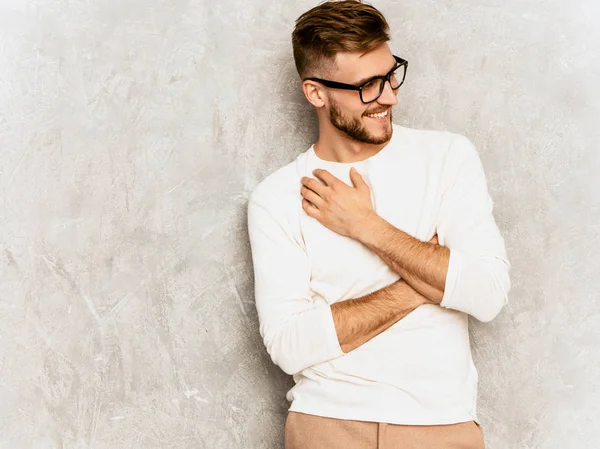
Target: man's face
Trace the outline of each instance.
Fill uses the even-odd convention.
[[[352,139],[360,142],[372,144],[382,144],[388,142],[392,135],[392,106],[397,103],[396,93],[392,89],[387,82],[381,95],[376,101],[366,104],[362,102],[358,91],[328,90],[327,95],[328,100],[326,106],[328,110],[329,119],[332,125]],[[330,79],[356,85],[373,76],[384,75],[394,67],[396,62],[387,44],[385,44],[363,55],[355,53],[339,53],[336,57],[337,68]],[[372,115],[384,113],[386,115],[377,117]]]

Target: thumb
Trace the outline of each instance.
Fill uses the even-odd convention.
[[[353,167],[350,170],[350,178],[355,188],[361,189],[367,187],[368,189],[368,185],[358,171]]]

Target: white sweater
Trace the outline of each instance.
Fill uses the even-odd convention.
[[[484,322],[492,320],[506,303],[511,284],[505,244],[492,214],[493,204],[488,192],[486,178],[477,150],[465,136],[448,132],[413,129],[393,124],[393,138],[381,151],[366,160],[350,163],[324,161],[317,157],[312,146],[293,161],[266,177],[253,191],[248,205],[248,223],[254,269],[256,304],[263,341],[273,361],[294,378],[295,386],[286,394],[293,411],[334,418],[416,425],[448,424],[477,419],[476,408],[478,375],[471,356],[468,328],[468,314]],[[429,241],[437,232],[440,245],[450,248],[450,259],[442,304],[420,306],[388,329],[349,353],[343,353],[337,338],[331,310],[332,303],[363,296],[397,281],[400,277],[373,252],[359,242],[331,231],[302,210],[300,189],[302,176],[313,177],[313,169],[324,168],[350,186],[349,170],[353,165],[370,186],[375,211],[395,227],[422,241]]]

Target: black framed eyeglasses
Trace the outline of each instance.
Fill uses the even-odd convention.
[[[391,88],[395,91],[402,85],[405,79],[408,61],[397,56],[393,55],[396,61],[396,65],[385,75],[372,77],[360,85],[347,84],[334,81],[310,77],[304,78],[303,81],[308,80],[318,82],[329,88],[359,91],[361,101],[366,104],[377,100],[381,95],[384,89],[386,81],[390,83]]]

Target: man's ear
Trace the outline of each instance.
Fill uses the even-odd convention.
[[[324,106],[325,102],[325,93],[323,90],[321,85],[316,82],[308,80],[304,80],[302,85],[303,91],[305,96],[309,102],[314,106],[318,108]]]

